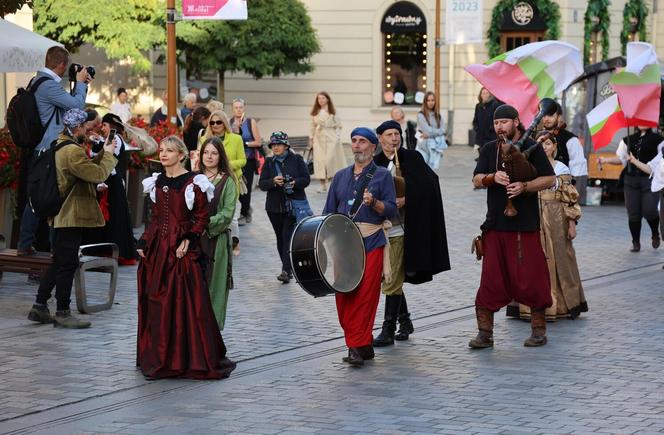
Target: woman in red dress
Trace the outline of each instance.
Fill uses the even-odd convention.
[[[159,147],[159,157],[165,171],[161,174],[156,173],[143,182],[144,192],[149,193],[152,203],[152,218],[138,243],[138,253],[141,259],[138,269],[138,317],[137,362],[145,376],[149,378],[182,377],[196,379],[218,379],[227,377],[236,365],[226,358],[226,350],[212,308],[208,291],[199,261],[198,239],[208,223],[208,202],[215,188],[204,175],[197,175],[186,170],[182,164],[187,154],[187,148],[181,140],[174,136],[169,136],[162,141]]]

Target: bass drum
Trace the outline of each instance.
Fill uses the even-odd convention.
[[[348,216],[336,213],[323,216],[315,216],[304,219],[295,228],[292,236],[289,253],[295,279],[306,292],[315,297],[319,297],[336,293],[349,293],[356,289],[362,280],[365,266],[365,252],[362,236],[357,226]]]

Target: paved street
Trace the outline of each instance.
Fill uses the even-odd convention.
[[[6,273],[0,286],[0,433],[301,433],[660,433],[664,431],[664,354],[654,340],[664,334],[663,277],[664,250],[651,250],[645,224],[641,253],[631,254],[625,209],[619,205],[585,207],[575,244],[590,310],[579,319],[549,323],[549,344],[542,348],[524,348],[522,342],[529,334],[529,323],[496,316],[496,346],[493,350],[471,351],[466,343],[476,332],[472,306],[479,279],[480,265],[470,253],[470,240],[477,232],[485,211],[485,192],[472,190],[470,180],[474,162],[470,147],[448,149],[440,171],[453,270],[424,285],[405,287],[416,330],[409,341],[378,351],[375,360],[356,370],[340,362],[345,350],[332,298],[312,299],[293,282],[284,286],[275,279],[280,270],[273,233],[263,209],[264,194],[254,194],[254,222],[242,228],[242,251],[234,265],[236,289],[232,290],[224,340],[238,367],[228,380],[209,382],[181,380],[146,381],[135,367],[136,294],[135,267],[122,267],[116,303],[111,310],[84,317],[94,324],[89,330],[70,331],[35,325],[26,319],[35,289],[25,283],[26,276]],[[324,198],[315,185],[308,192],[314,210],[321,211]],[[383,308],[381,303],[375,327],[381,324]]]

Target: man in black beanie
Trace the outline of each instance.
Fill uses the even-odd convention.
[[[398,214],[391,219],[392,227],[388,232],[390,248],[391,281],[382,283],[381,290],[386,296],[384,320],[381,333],[372,341],[375,347],[393,345],[395,340],[406,340],[414,330],[403,289],[403,282],[415,284],[431,281],[434,274],[450,269],[442,200],[438,177],[427,165],[419,152],[405,149],[401,146],[402,130],[398,122],[391,120],[383,123],[375,129],[379,139],[381,150],[374,158],[375,163],[386,168],[394,176]],[[397,319],[399,323],[399,332],[395,335]]]
[[[511,180],[508,174],[510,165],[506,164],[510,159],[515,160],[512,144],[518,142],[523,132],[516,109],[508,104],[497,107],[494,116],[494,126],[498,139],[482,147],[473,178],[474,187],[487,187],[487,212],[485,222],[481,225],[483,249],[483,257],[481,280],[475,302],[479,334],[468,343],[471,348],[485,348],[493,346],[493,314],[513,300],[531,308],[531,336],[524,342],[524,346],[541,346],[547,343],[544,309],[552,305],[548,268],[540,240],[539,206],[537,192],[553,186],[555,179],[554,172],[542,147],[529,139],[522,144],[521,151],[528,151],[527,161],[536,172],[536,176],[528,181]],[[516,211],[516,216],[508,205],[508,197]]]

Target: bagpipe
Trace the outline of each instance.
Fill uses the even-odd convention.
[[[537,169],[527,160],[536,146],[532,146],[522,152],[521,150],[526,141],[532,134],[544,116],[554,114],[556,109],[556,102],[549,98],[543,98],[539,104],[539,111],[528,128],[515,143],[504,137],[498,138],[498,146],[497,169],[505,171],[509,178],[510,183],[530,181],[538,177]],[[518,213],[513,204],[512,199],[508,197],[506,206],[504,210],[504,215],[510,217],[515,217]],[[508,144],[509,147],[505,153],[503,144]]]

